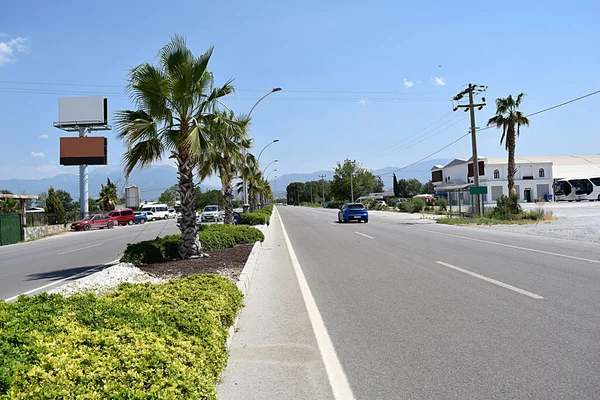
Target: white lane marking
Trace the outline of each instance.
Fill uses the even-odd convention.
[[[327,222],[332,225],[336,225],[338,224],[331,222]]]
[[[355,398],[349,384],[324,323],[295,253],[280,215],[278,211],[276,211],[280,220],[282,231],[299,284],[304,301],[324,364],[333,393],[335,399],[340,400],[354,400]]]
[[[366,237],[370,239],[374,239],[374,238],[368,235],[364,234],[360,232],[355,232],[356,234]]]
[[[96,244],[80,248],[67,251],[59,253],[57,253],[57,255],[61,255],[74,252],[91,248],[103,245],[103,243],[100,243]]]
[[[44,289],[58,284],[63,282],[67,280],[73,280],[77,279],[81,275],[88,274],[102,267],[117,263],[119,262],[119,258],[103,265],[98,266],[85,271],[79,273],[72,276],[66,277],[57,281],[52,282],[48,284],[35,288],[4,300],[6,302],[11,302],[15,300],[22,295],[28,295],[35,292],[40,291]]]
[[[439,264],[455,270],[472,276],[513,291],[535,299],[544,299],[544,297],[538,295],[502,282],[470,271],[461,268],[441,261],[435,261]]]
[[[473,238],[457,235],[450,234],[417,228],[417,230],[425,232],[459,238],[483,243],[490,244],[527,251],[544,254],[560,257],[593,263],[600,264],[600,260],[595,260],[579,257],[573,256],[557,253],[534,249],[518,246],[512,245],[496,242]]]

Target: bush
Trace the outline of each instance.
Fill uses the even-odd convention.
[[[300,203],[300,206],[315,208],[321,208],[322,206],[322,205],[318,203],[317,203],[304,202]]]
[[[504,219],[508,220],[513,219],[522,212],[522,210],[518,202],[518,196],[514,194],[508,197],[504,195],[500,196],[497,200],[497,205],[493,209],[490,215],[491,218],[500,219]]]
[[[332,200],[328,202],[327,207],[327,208],[332,209],[338,209],[346,203],[350,202],[348,201],[342,201],[336,200]]]
[[[268,225],[270,222],[270,214],[262,212],[257,211],[253,212],[245,213],[240,214],[240,225],[262,225],[266,223]]]
[[[435,199],[435,205],[439,207],[439,210],[446,211],[448,206],[448,203],[446,199],[441,197]]]
[[[233,247],[238,244],[251,244],[257,241],[264,241],[264,234],[259,229],[244,226],[213,224],[213,225],[200,225],[199,239],[202,245],[202,249],[206,251],[216,250]],[[175,234],[152,240],[128,245],[120,261],[138,264],[147,264],[161,262],[179,258],[179,248],[181,245],[181,234]]]
[[[216,399],[216,383],[227,362],[226,342],[228,330],[242,306],[242,293],[225,278],[213,275],[196,275],[183,279],[175,279],[166,284],[122,284],[115,292],[99,297],[92,294],[74,296],[67,298],[57,295],[42,294],[32,297],[21,296],[16,303],[0,303],[0,398],[83,398],[90,399],[113,398],[191,398]]]
[[[423,211],[427,205],[425,200],[421,198],[411,198],[408,204],[409,205],[409,209],[411,213],[418,213]]]

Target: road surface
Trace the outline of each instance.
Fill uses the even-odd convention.
[[[362,399],[600,399],[600,246],[587,243],[433,224],[429,221],[405,220],[388,213],[371,213],[369,223],[337,224],[337,211],[286,206],[278,208],[290,240],[355,398]]]
[[[169,234],[180,233],[175,220],[149,222],[142,225],[122,226],[111,229],[95,230],[87,232],[73,232],[34,241],[0,247],[0,300],[9,300],[20,294],[41,289],[47,289],[74,277],[79,277],[96,270],[105,264],[118,259],[125,249],[127,244],[151,239]]]

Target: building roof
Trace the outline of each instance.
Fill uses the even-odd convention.
[[[444,168],[444,166],[442,165],[434,165],[431,169],[431,171],[438,170],[440,170]]]
[[[443,167],[445,168],[457,165],[463,164],[467,162],[467,160],[459,158],[457,158],[455,159]]]
[[[0,199],[6,198],[21,199],[38,199],[38,196],[36,195],[26,195],[10,194],[6,194],[0,193]]]
[[[600,155],[583,155],[579,156],[544,156],[522,157],[515,157],[515,163],[553,163],[553,166],[565,166],[588,165],[596,166],[600,171]],[[508,162],[507,157],[502,157],[498,158],[487,158],[488,164],[505,164]]]

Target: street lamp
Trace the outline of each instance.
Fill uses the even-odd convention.
[[[260,158],[264,150],[271,145],[275,143],[279,142],[279,139],[275,139],[264,147],[261,151],[258,156],[257,161],[258,163],[260,160]]]
[[[269,166],[273,164],[273,163],[277,163],[278,161],[277,159],[273,161],[266,166],[263,170],[263,174],[265,173]]]
[[[273,89],[258,100],[251,109],[248,115],[249,116],[251,115],[255,107],[265,98],[273,93],[277,92],[282,90],[282,88],[276,87],[278,88],[273,88]]]
[[[269,173],[266,177],[265,179],[268,183],[268,178],[272,173],[277,171],[277,169],[275,169]],[[276,178],[275,176],[274,180]]]

